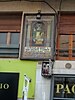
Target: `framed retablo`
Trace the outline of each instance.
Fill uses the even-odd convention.
[[[21,53],[20,58],[23,59],[37,59],[35,60],[42,59],[49,59],[51,55],[51,39],[53,31],[54,23],[54,16],[45,14],[41,14],[41,19],[37,19],[36,16],[36,14],[24,14],[23,25],[22,35],[21,44],[22,42],[21,47]]]

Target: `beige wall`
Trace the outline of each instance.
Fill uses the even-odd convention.
[[[50,12],[55,12],[45,3],[43,2],[39,3],[41,2],[37,3],[39,2],[33,3],[35,2],[30,3],[32,2],[22,1],[12,1],[10,2],[0,2],[0,11],[23,11],[27,13],[29,12],[33,13],[31,12],[38,12],[38,10],[41,10],[41,12],[47,12],[45,13]],[[75,8],[75,0],[62,0],[63,2],[62,3],[61,10],[69,10],[69,11],[73,10],[74,12]],[[60,0],[47,0],[53,8],[57,11],[59,10]]]

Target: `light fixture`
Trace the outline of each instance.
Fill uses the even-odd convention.
[[[38,12],[36,16],[36,19],[41,19],[41,10],[38,10]]]

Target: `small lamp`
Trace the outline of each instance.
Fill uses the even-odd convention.
[[[38,12],[36,16],[36,19],[41,19],[41,10],[38,10]]]

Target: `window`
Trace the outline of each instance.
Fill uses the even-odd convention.
[[[57,42],[57,48],[56,53],[57,51],[56,55],[57,53],[56,59],[63,60],[75,60],[75,15],[73,14],[60,14],[60,18],[58,31]]]
[[[75,58],[75,37],[74,39],[75,35],[75,34],[72,34],[68,33],[70,34],[65,35],[67,34],[63,35],[64,34],[60,35],[59,34],[59,38],[58,42],[59,40],[58,46],[59,44],[58,49],[58,56],[57,54],[59,60],[60,59],[64,59],[71,60],[75,59],[74,56]]]
[[[59,36],[60,38],[59,42],[60,40],[59,45],[59,46],[60,50],[59,48],[60,53],[59,56],[64,57],[68,57],[69,55],[69,35],[61,35]]]
[[[51,100],[74,100],[75,98],[75,76],[67,76],[57,75],[53,77],[53,82],[51,88],[52,86],[53,92],[52,96],[53,96]]]
[[[54,15],[46,14],[41,14],[41,19],[37,19],[36,16],[36,14],[32,14],[26,15],[24,13],[23,28],[22,39],[21,54],[21,59],[49,59],[51,56],[51,37],[54,31]]]
[[[7,32],[9,33],[6,32],[2,33],[1,31],[0,33],[0,57],[18,57],[19,53],[19,32],[13,33],[11,33]]]
[[[21,22],[21,18],[22,14],[18,12],[14,12],[10,13],[0,13],[0,57],[9,57],[13,58],[11,57],[17,58],[19,55],[19,42],[20,34]]]

